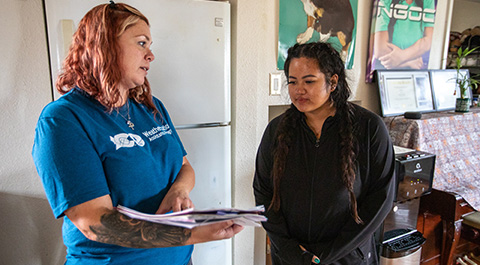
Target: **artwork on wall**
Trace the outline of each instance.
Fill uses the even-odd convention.
[[[288,48],[297,43],[302,43],[322,41],[330,43],[341,55],[345,63],[347,69],[351,69],[353,65],[354,52],[355,48],[357,11],[358,0],[279,0],[279,26],[278,53],[277,68],[282,71],[287,54]]]
[[[428,69],[435,17],[437,0],[374,0],[372,13],[369,45],[366,74],[366,82],[372,82],[375,70],[384,69]]]

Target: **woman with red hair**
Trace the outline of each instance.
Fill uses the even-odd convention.
[[[115,210],[115,206],[121,205],[148,213],[164,213],[194,207],[188,195],[195,183],[194,171],[186,157],[186,152],[173,126],[167,111],[161,101],[151,95],[151,90],[146,77],[154,56],[150,49],[152,42],[148,19],[132,6],[112,2],[96,6],[83,17],[73,37],[72,44],[56,83],[56,89],[64,96],[46,106],[39,117],[32,154],[54,214],[56,218],[64,217],[63,232],[64,243],[67,247],[67,264],[191,264],[192,244],[230,238],[243,229],[231,221],[188,229],[132,219]]]

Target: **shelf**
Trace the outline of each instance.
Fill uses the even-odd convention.
[[[462,68],[469,69],[480,69],[480,51],[475,51],[466,56],[465,61],[461,64],[464,64]],[[458,56],[457,53],[452,53],[451,51],[448,55],[447,62],[447,68],[453,68],[455,65],[455,61]]]

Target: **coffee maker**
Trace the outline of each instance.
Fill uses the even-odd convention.
[[[436,155],[425,152],[396,146],[394,146],[395,154],[396,194],[393,207],[383,223],[382,231],[380,234],[380,265],[415,265],[420,264],[421,254],[421,247],[426,240],[420,232],[416,230],[420,201],[420,197],[431,192],[433,180]]]

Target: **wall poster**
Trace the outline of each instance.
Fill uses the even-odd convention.
[[[355,46],[357,19],[357,8],[358,0],[279,0],[279,29],[278,52],[277,68],[282,71],[287,54],[288,48],[292,46],[296,43],[302,43],[322,41],[331,43],[334,48],[339,51],[345,63],[346,69],[351,69],[353,66],[353,62]]]
[[[437,0],[373,0],[373,6],[370,33],[369,47],[366,71],[366,82],[372,82],[374,75],[374,71],[378,69],[428,69],[436,11]]]

